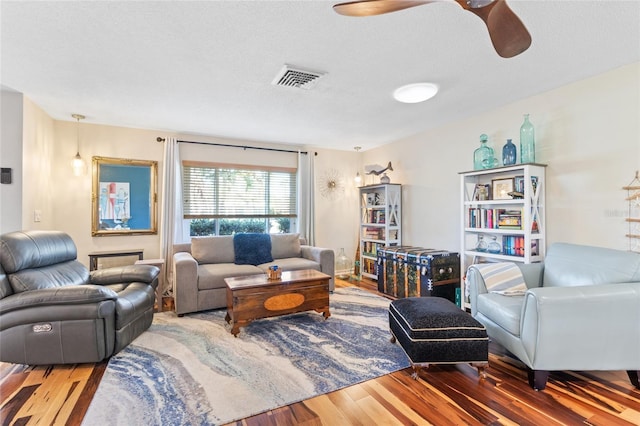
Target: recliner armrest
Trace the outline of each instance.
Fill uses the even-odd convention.
[[[139,282],[150,284],[152,284],[157,277],[160,271],[158,267],[150,265],[128,265],[124,266],[108,268],[91,271],[90,276],[90,284],[105,285],[122,283]]]
[[[112,290],[106,287],[91,285],[74,285],[72,286],[67,286],[34,290],[11,295],[0,300],[0,315],[13,311],[21,309],[43,306],[47,307],[65,305],[75,305],[97,303],[103,301],[117,299],[117,294]]]

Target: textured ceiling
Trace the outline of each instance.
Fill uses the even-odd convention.
[[[442,1],[382,16],[355,18],[334,14],[331,1],[179,1],[109,2],[95,1],[17,2],[1,1],[1,85],[25,94],[55,119],[72,121],[72,112],[87,115],[86,122],[191,134],[352,150],[357,145],[367,149],[640,60],[640,1],[508,1],[511,7],[528,28],[534,41],[528,51],[511,59],[500,58],[493,49],[483,22],[453,1]],[[310,91],[270,84],[285,64],[327,73]],[[441,86],[439,95],[422,104],[399,104],[390,97],[396,86],[419,81],[432,81]]]

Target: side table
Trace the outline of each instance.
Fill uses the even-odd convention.
[[[90,271],[97,270],[98,268],[98,259],[102,258],[115,257],[138,256],[139,261],[143,259],[143,249],[127,249],[123,250],[116,250],[106,251],[92,252],[88,254],[89,260]]]
[[[160,273],[158,276],[158,285],[156,289],[156,305],[155,312],[162,312],[163,306],[162,294],[163,290],[164,278],[164,259],[159,258],[157,259],[149,259],[139,260],[134,263],[137,265],[149,265],[158,267],[160,269]]]

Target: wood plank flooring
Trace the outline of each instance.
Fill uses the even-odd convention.
[[[411,369],[403,370],[349,387],[235,422],[231,425],[431,425],[640,425],[640,391],[632,387],[625,372],[557,372],[551,374],[545,392],[536,392],[528,386],[526,372],[521,363],[508,356],[499,346],[491,344],[490,363],[486,379],[479,381],[476,369],[467,365],[435,366],[421,372],[418,381],[411,378]],[[108,363],[104,362],[97,364],[32,367],[0,363],[0,420],[3,425],[79,425],[86,411]],[[360,283],[363,287],[374,289],[373,283]],[[340,286],[352,285],[346,282],[338,282]]]

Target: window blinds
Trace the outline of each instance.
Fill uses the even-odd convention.
[[[296,189],[296,169],[255,168],[248,166],[184,163],[183,165],[183,210],[185,219],[208,218],[230,218],[297,217]]]

